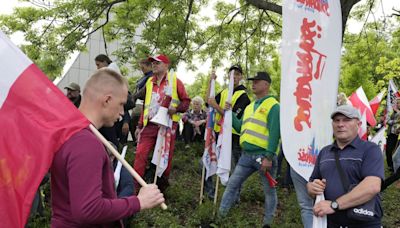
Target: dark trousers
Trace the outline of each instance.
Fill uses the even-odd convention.
[[[205,129],[205,125],[204,124],[200,126],[200,130],[201,134],[200,135],[198,134],[194,135],[194,129],[193,125],[188,122],[186,122],[185,124],[184,122],[184,127],[182,133],[185,144],[187,144],[193,142],[203,142],[204,140]]]
[[[139,122],[140,116],[141,115],[136,115],[132,114],[131,119],[129,126],[132,137],[134,142],[136,142],[135,136],[135,132]]]
[[[381,187],[381,191],[383,191],[392,184],[396,181],[400,179],[400,168],[398,168],[394,174],[387,178],[383,181]]]
[[[128,134],[123,134],[122,131],[122,127],[124,123],[123,121],[119,121],[115,123],[115,125],[116,135],[119,140],[119,144],[120,143],[123,145],[127,143]]]
[[[386,155],[386,159],[388,167],[393,171],[393,164],[392,157],[393,153],[396,148],[396,147],[398,140],[398,136],[400,135],[390,133],[387,137]]]
[[[278,174],[277,174],[280,180],[283,187],[287,187],[293,184],[290,172],[290,166],[286,159],[285,158],[282,147],[282,145],[281,144],[280,149],[278,156],[278,166],[277,170]],[[283,178],[282,169],[282,165],[285,160],[286,164],[286,170],[285,175]]]

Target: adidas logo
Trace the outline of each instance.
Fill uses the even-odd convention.
[[[353,210],[354,214],[355,213],[363,215],[372,216],[370,217],[374,216],[374,213],[373,212],[366,209],[360,208],[361,209],[355,208]]]

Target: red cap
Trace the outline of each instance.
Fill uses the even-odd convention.
[[[170,63],[169,58],[165,55],[164,55],[160,54],[162,55],[153,56],[148,58],[149,61],[152,62],[156,61],[158,62],[162,62],[166,64],[169,64]]]

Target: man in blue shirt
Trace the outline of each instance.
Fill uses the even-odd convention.
[[[378,145],[371,142],[361,140],[358,136],[358,131],[361,124],[359,111],[350,105],[341,105],[331,114],[333,131],[335,140],[332,144],[323,148],[318,156],[313,172],[307,185],[307,189],[310,196],[314,198],[320,194],[324,194],[326,200],[316,203],[313,209],[315,215],[321,217],[327,214],[328,223],[328,227],[381,227],[381,218],[382,212],[380,194],[381,182],[384,178],[384,166],[382,153]],[[353,219],[347,216],[347,209],[364,204],[371,200],[375,200],[375,209],[378,216],[372,221],[366,222]],[[337,166],[336,167],[335,153],[337,153],[339,158],[339,162],[350,185],[356,186],[350,191],[345,191],[341,179]]]

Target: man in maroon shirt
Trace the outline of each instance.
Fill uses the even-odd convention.
[[[113,173],[108,155],[103,145],[87,127],[72,136],[61,148],[56,154],[51,167],[52,227],[122,227],[120,219],[130,216],[141,210],[154,207],[165,201],[156,185],[150,185],[141,189],[138,195],[118,199],[115,191]],[[79,109],[96,128],[112,126],[124,112],[123,106],[126,102],[128,90],[126,80],[116,72],[108,69],[100,69],[89,79],[83,92],[83,98]]]

